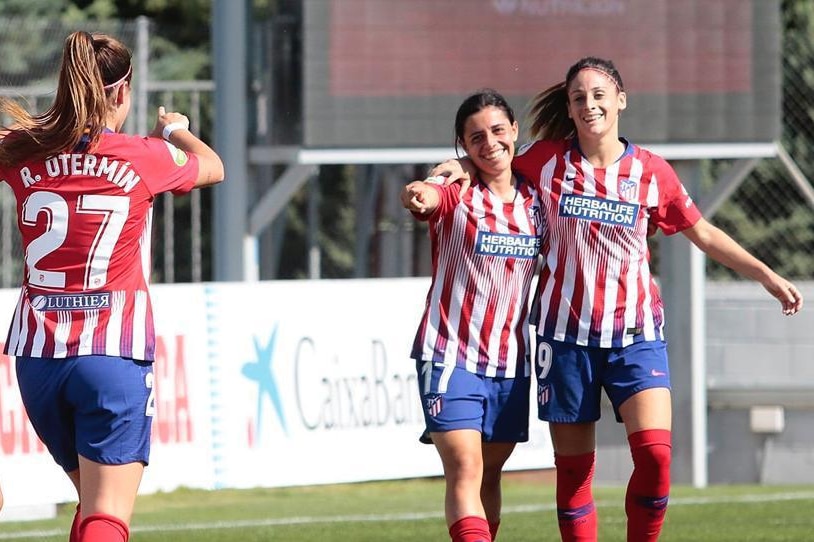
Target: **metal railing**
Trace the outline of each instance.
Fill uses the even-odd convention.
[[[158,105],[163,105],[169,110],[178,110],[189,117],[191,131],[200,137],[208,132],[212,119],[214,82],[206,80],[170,81],[151,80],[149,49],[150,21],[143,17],[133,21],[121,23],[118,34],[125,43],[132,44],[134,69],[132,109],[124,128],[127,133],[146,135],[152,129]],[[189,196],[176,197],[169,193],[164,194],[154,202],[154,252],[153,281],[162,282],[191,281],[196,282],[208,279],[208,265],[205,218],[208,214],[208,198],[195,189]],[[14,195],[5,183],[0,183],[0,287],[17,287],[21,280],[22,252],[17,227]],[[55,91],[56,67],[59,63],[56,49],[46,72],[25,74],[32,83],[20,85],[3,85],[4,75],[0,67],[0,96],[19,100],[29,111],[41,111],[52,103]],[[54,35],[47,39],[60,43],[71,29],[57,25],[49,28]],[[24,22],[7,22],[8,27],[28,23]],[[0,30],[4,27],[0,19]]]

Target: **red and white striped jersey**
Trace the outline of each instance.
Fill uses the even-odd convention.
[[[18,356],[61,358],[79,355],[109,355],[145,360],[153,360],[155,341],[151,305],[148,288],[151,265],[150,251],[152,206],[154,195],[167,191],[182,193],[192,189],[198,174],[198,159],[159,139],[105,132],[93,153],[75,151],[0,169],[0,178],[11,186],[17,201],[18,223],[25,255],[24,280],[5,346],[6,354]]]
[[[414,343],[411,356],[415,359],[453,364],[474,373],[492,377],[529,376],[529,349],[528,296],[538,257],[544,223],[540,210],[537,192],[528,181],[518,180],[514,201],[506,204],[477,179],[463,197],[459,196],[459,186],[437,187],[441,196],[441,204],[429,218],[433,274],[424,312]]]
[[[547,227],[541,251],[546,262],[541,270],[531,317],[539,336],[555,340],[596,347],[621,347],[637,342],[663,339],[664,316],[661,296],[650,271],[647,239],[648,223],[652,222],[668,236],[695,225],[701,215],[670,165],[662,158],[627,142],[627,150],[617,162],[605,169],[594,168],[582,155],[574,139],[561,141],[538,141],[521,148],[512,165],[518,172],[537,183]]]

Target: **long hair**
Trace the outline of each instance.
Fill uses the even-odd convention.
[[[122,43],[110,36],[79,31],[71,34],[65,40],[55,99],[51,107],[41,114],[31,114],[18,104],[10,100],[0,100],[0,111],[13,119],[12,127],[3,129],[7,134],[0,146],[0,164],[11,165],[26,160],[45,158],[75,148],[84,135],[88,137],[88,148],[93,150],[105,125],[106,118],[121,83],[129,80],[131,76],[131,53]]]
[[[504,112],[512,125],[515,121],[515,114],[512,108],[504,97],[499,93],[493,89],[485,88],[469,96],[462,102],[457,111],[455,119],[455,149],[457,155],[458,149],[458,145],[463,143],[464,137],[464,130],[467,119],[472,115],[490,106],[496,107]]]
[[[621,76],[612,61],[595,57],[584,57],[569,68],[565,80],[546,89],[534,97],[529,108],[530,126],[529,130],[531,139],[554,140],[572,137],[577,133],[573,120],[568,117],[568,98],[567,89],[578,73],[584,69],[591,69],[603,73],[615,83],[618,92],[624,92],[624,87]]]

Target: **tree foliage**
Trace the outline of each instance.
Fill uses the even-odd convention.
[[[782,275],[792,278],[814,279],[814,208],[803,198],[780,159],[767,159],[762,161],[727,203],[723,205],[712,221],[731,234],[743,245]],[[811,92],[814,87],[814,3],[807,0],[783,0],[782,8],[783,40],[782,44],[783,146],[810,182],[814,177],[814,99]],[[711,261],[709,267],[710,276],[716,278],[735,278],[734,272]],[[710,172],[713,176],[721,172],[728,162],[711,165]]]
[[[64,27],[55,28],[52,20],[66,26],[86,27],[114,19],[134,19],[143,15],[151,20],[150,47],[150,75],[153,80],[209,79],[212,74],[211,27],[211,0],[0,0],[0,82],[5,85],[20,86],[39,83],[48,74],[52,74],[64,37]],[[765,159],[711,219],[780,273],[790,277],[811,279],[814,272],[814,211],[801,197],[779,159]],[[814,3],[809,0],[782,0],[783,120],[782,144],[809,180],[814,178]],[[325,166],[319,174],[321,221],[320,242],[324,275],[334,277],[348,276],[352,273],[355,224],[353,167]],[[303,277],[307,271],[305,211],[309,194],[303,190],[286,209],[288,218],[279,276]],[[253,20],[258,21],[284,11],[299,0],[252,0]],[[708,182],[719,177],[729,164],[723,160],[705,164]],[[727,269],[710,261],[710,277],[723,278],[735,276]],[[26,19],[26,25],[13,24],[20,16]]]

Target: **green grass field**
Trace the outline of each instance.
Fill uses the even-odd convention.
[[[448,540],[443,517],[443,482],[440,478],[295,488],[205,491],[183,489],[173,492],[139,497],[132,525],[132,540],[140,542],[366,541],[370,542]],[[801,542],[814,541],[814,486],[716,486],[703,490],[679,486],[673,488],[665,527],[661,540],[668,542]],[[504,483],[504,509],[499,541],[559,541],[553,504],[554,487],[533,477],[510,475]],[[39,521],[0,524],[0,541],[66,541],[73,505],[64,505],[56,519]],[[623,487],[599,487],[594,490],[600,518],[600,538],[603,542],[624,541]]]

